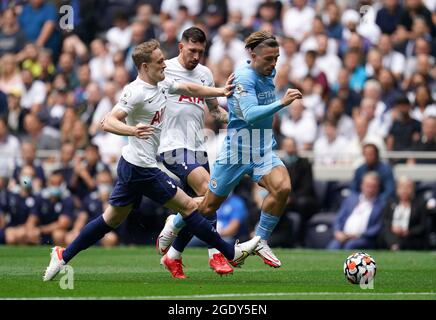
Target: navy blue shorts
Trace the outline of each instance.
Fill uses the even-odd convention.
[[[160,154],[163,163],[166,168],[180,179],[182,185],[182,189],[190,196],[196,196],[196,194],[192,188],[188,185],[187,178],[190,173],[195,169],[199,167],[203,167],[210,173],[208,158],[206,152],[202,151],[194,151],[186,149],[177,149]]]
[[[177,185],[175,181],[164,172],[157,168],[145,168],[134,165],[128,162],[121,156],[117,168],[118,180],[109,198],[109,202],[112,206],[123,207],[133,203],[136,209],[141,203],[142,195],[162,205],[164,204],[174,197],[177,191]]]

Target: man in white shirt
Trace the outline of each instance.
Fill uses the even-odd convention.
[[[204,144],[204,132],[205,106],[207,106],[212,116],[220,122],[227,122],[228,115],[226,111],[220,107],[216,98],[206,99],[176,94],[168,94],[165,118],[159,150],[164,166],[181,180],[184,191],[191,196],[204,196],[208,188],[208,183],[210,179],[208,157]],[[196,27],[192,27],[185,30],[182,35],[182,39],[179,45],[180,54],[176,57],[166,61],[165,82],[181,81],[186,82],[191,82],[204,86],[214,86],[213,76],[209,68],[199,63],[204,54],[206,47],[206,36],[202,30]],[[159,241],[157,242],[159,254],[167,254],[166,261],[170,263],[166,266],[170,272],[183,270],[181,257],[184,249],[194,236],[183,228],[170,248],[159,248]],[[211,246],[209,250],[209,265],[217,273],[222,275],[233,272],[222,254]],[[206,217],[216,229],[217,220],[216,213]],[[180,221],[183,217],[179,214],[174,219]]]
[[[385,202],[378,197],[380,184],[378,175],[374,172],[369,172],[364,175],[361,186],[361,194],[353,193],[344,200],[337,214],[334,224],[334,238],[328,245],[328,249],[362,249],[373,248],[377,237],[382,225],[382,215]]]
[[[44,281],[52,280],[64,267],[67,263],[81,251],[88,248],[123,222],[133,208],[139,205],[143,195],[166,207],[182,214],[187,229],[200,239],[220,250],[231,264],[236,267],[242,264],[245,260],[254,250],[261,238],[256,237],[245,243],[232,245],[225,242],[211,225],[198,211],[198,203],[177,187],[175,181],[157,167],[156,155],[160,141],[160,135],[163,125],[167,94],[179,94],[194,97],[228,96],[232,91],[232,86],[228,84],[225,88],[214,88],[192,84],[174,82],[170,84],[162,83],[165,77],[164,71],[166,67],[163,54],[159,44],[156,40],[150,40],[137,46],[132,56],[138,71],[138,78],[124,88],[122,96],[111,112],[105,119],[102,124],[104,130],[120,135],[128,136],[128,144],[123,148],[121,157],[117,167],[118,179],[109,199],[109,205],[101,216],[90,222],[83,228],[77,238],[66,248],[55,246],[52,251],[50,263],[43,277]],[[184,275],[173,274],[174,277],[185,278]],[[160,262],[164,265],[165,255]]]

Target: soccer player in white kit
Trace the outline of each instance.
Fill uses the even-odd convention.
[[[145,196],[171,209],[181,213],[189,231],[205,242],[217,248],[221,251],[233,266],[240,266],[258,244],[260,237],[255,237],[246,243],[231,245],[224,241],[208,221],[197,211],[198,203],[175,185],[175,181],[157,167],[156,156],[158,149],[166,104],[166,94],[171,93],[177,93],[189,96],[224,96],[230,94],[232,86],[228,85],[223,89],[190,84],[173,82],[168,86],[161,82],[165,77],[164,71],[166,67],[163,55],[158,42],[154,40],[150,40],[139,45],[135,48],[132,57],[138,70],[138,78],[124,88],[122,96],[117,104],[106,118],[103,124],[103,130],[120,135],[128,136],[129,142],[124,148],[117,168],[118,180],[110,196],[109,205],[102,215],[88,223],[81,231],[77,238],[65,249],[58,246],[54,247],[51,253],[51,259],[43,277],[44,282],[53,279],[68,262],[81,251],[88,248],[123,222],[133,207],[139,205],[141,198]]]
[[[163,163],[167,169],[177,176],[180,180],[184,191],[191,196],[204,196],[207,190],[210,177],[208,160],[203,137],[205,112],[205,106],[207,106],[212,116],[218,121],[227,122],[227,112],[220,107],[216,98],[205,99],[198,97],[190,97],[179,94],[169,94],[166,108],[164,125],[159,150]],[[166,61],[165,80],[169,82],[176,81],[190,82],[213,87],[214,83],[212,72],[205,66],[199,63],[204,54],[206,45],[206,36],[202,30],[196,27],[190,27],[183,32],[181,41],[179,45],[180,54],[176,57]],[[183,228],[171,246],[162,247],[161,234],[157,241],[157,249],[160,254],[165,255],[162,261],[175,278],[184,278],[181,254],[194,235],[187,230]],[[222,254],[216,249],[209,246],[209,265],[216,273],[221,275],[234,272],[232,268]],[[217,219],[216,212],[206,217],[216,229]],[[179,214],[176,216],[172,215],[167,219],[174,219],[174,223],[183,223],[183,217]]]

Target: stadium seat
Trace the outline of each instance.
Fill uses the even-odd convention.
[[[317,213],[308,221],[306,229],[305,238],[305,247],[309,248],[322,249],[326,248],[328,244],[333,237],[333,224],[336,216],[336,212],[325,212],[321,213]]]

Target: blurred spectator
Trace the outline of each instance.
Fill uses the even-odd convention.
[[[343,29],[340,19],[341,19],[341,10],[339,6],[334,2],[330,2],[327,6],[327,10],[326,15],[327,16],[323,17],[326,22],[326,29],[328,37],[336,40],[340,40],[342,39]]]
[[[223,56],[228,56],[232,59],[234,64],[236,67],[240,64],[245,63],[245,61],[249,59],[248,55],[246,51],[244,42],[237,38],[234,30],[230,26],[226,25],[219,28],[219,34],[213,41],[209,54],[209,62],[212,64],[218,64]]]
[[[310,111],[306,110],[301,100],[295,100],[288,108],[288,114],[284,115],[281,119],[280,130],[281,134],[286,137],[290,137],[294,138],[297,143],[298,150],[311,150],[316,137],[317,129],[316,121],[314,117]]]
[[[328,82],[330,87],[334,85],[337,80],[339,72],[342,66],[342,62],[336,54],[333,49],[330,49],[332,39],[328,39],[326,35],[322,34],[316,37],[317,52],[317,56],[316,63],[319,69],[324,72],[327,77]]]
[[[18,91],[21,95],[24,90],[24,85],[20,75],[19,69],[16,60],[15,56],[12,54],[4,54],[0,59],[0,90],[7,94],[11,93],[13,91]]]
[[[287,6],[283,8],[283,17],[282,15],[283,31],[285,36],[294,38],[299,44],[311,30],[312,22],[315,17],[315,13],[314,9],[307,4],[307,0],[292,0],[292,6]]]
[[[74,93],[75,101],[77,105],[82,105],[85,101],[87,96],[85,92],[87,87],[91,82],[91,72],[90,68],[88,64],[84,64],[80,66],[79,66],[77,71],[78,83],[77,87],[74,89]]]
[[[309,75],[303,79],[301,85],[302,85],[301,89],[300,89],[303,95],[303,103],[307,110],[311,112],[317,121],[318,122],[323,118],[325,111],[325,104],[321,96],[320,92],[322,89],[316,87],[314,78]],[[284,92],[289,88],[289,84],[283,88]],[[276,75],[277,80],[278,75]]]
[[[25,4],[19,18],[20,26],[30,41],[34,42],[37,46],[42,47],[50,48],[56,56],[59,52],[61,37],[58,27],[58,14],[55,5],[42,0],[30,0],[29,3]]]
[[[365,69],[360,63],[360,52],[356,49],[351,49],[346,52],[344,59],[344,65],[349,73],[349,87],[353,90],[359,92],[363,89],[364,83],[366,80],[366,74]]]
[[[6,117],[8,113],[8,98],[6,94],[2,91],[0,89],[0,117]]]
[[[5,198],[0,208],[0,244],[22,245],[28,243],[27,232],[27,225],[29,216],[37,214],[39,204],[38,199],[33,190],[33,180],[35,176],[34,169],[30,166],[24,165],[18,180],[20,182],[8,192],[5,185],[2,186]]]
[[[25,116],[24,121],[24,127],[27,134],[23,137],[30,142],[35,145],[37,150],[58,150],[60,146],[60,138],[59,131],[49,126],[44,125],[43,120],[48,120],[41,112],[37,115],[30,113]]]
[[[238,239],[247,238],[248,234],[247,220],[248,218],[248,209],[243,199],[238,195],[233,193],[226,199],[220,207],[217,212],[217,230],[222,237],[228,242],[233,243]]]
[[[382,34],[392,35],[395,31],[398,25],[403,14],[403,10],[398,0],[383,0],[383,6],[377,13],[375,23],[380,27]]]
[[[27,111],[22,109],[20,103],[21,93],[17,91],[11,91],[7,97],[7,117],[6,117],[9,130],[12,134],[18,137],[22,136],[24,133],[24,118]]]
[[[343,102],[344,100],[345,113],[350,116],[353,114],[353,109],[359,106],[361,98],[360,94],[350,87],[350,73],[345,67],[339,70],[337,81],[332,87],[333,91],[331,94],[334,97],[339,97]]]
[[[336,97],[329,100],[327,109],[325,119],[332,122],[332,123],[336,123],[337,131],[338,135],[342,136],[349,140],[354,137],[356,133],[353,121],[351,117],[345,114],[342,100]]]
[[[292,186],[286,206],[286,212],[297,212],[301,217],[303,222],[308,221],[311,216],[319,210],[319,204],[315,194],[313,174],[312,171],[312,167],[308,160],[299,156],[296,143],[293,138],[286,138],[282,140],[282,145],[281,149],[286,152],[286,153],[282,159],[287,169],[292,181]]]
[[[60,242],[64,245],[69,245],[78,235],[83,227],[90,221],[100,216],[104,211],[108,204],[108,200],[112,189],[113,183],[111,174],[107,171],[102,171],[97,174],[96,180],[98,185],[97,191],[92,192],[84,198],[81,210],[74,219],[74,222],[70,231],[66,232]],[[115,246],[118,242],[118,236],[115,231],[111,231],[104,236],[99,242],[103,247],[110,247]]]
[[[395,32],[396,44],[404,44],[408,40],[413,37],[412,28],[414,21],[417,17],[422,17],[432,37],[436,36],[436,28],[432,20],[432,14],[425,6],[422,0],[405,0],[405,7],[400,18],[399,24],[398,24]]]
[[[37,77],[36,78],[46,83],[47,84],[52,82],[53,81],[56,70],[52,60],[52,56],[51,52],[47,49],[44,49],[39,52],[38,57],[37,65],[35,67],[35,71],[31,74]]]
[[[203,11],[205,22],[207,26],[208,30],[208,36],[210,39],[214,39],[218,33],[221,26],[225,25],[227,22],[227,4],[225,0],[208,0],[203,3]]]
[[[411,105],[407,97],[404,96],[397,99],[395,105],[396,117],[389,131],[389,134],[387,138],[387,149],[391,151],[398,151],[411,150],[411,146],[419,140],[421,128],[421,123],[411,117]]]
[[[170,59],[178,55],[179,51],[178,45],[179,41],[177,38],[177,27],[176,23],[172,20],[167,20],[161,24],[162,32],[159,38],[161,50],[162,50],[164,54],[166,59]]]
[[[74,57],[72,53],[63,52],[60,56],[59,58],[58,73],[60,73],[64,75],[66,79],[67,83],[67,87],[70,89],[76,88],[79,84],[79,82],[77,78],[77,74],[75,68],[74,61]]]
[[[19,178],[24,167],[25,166],[31,166],[34,172],[34,176],[32,180],[32,187],[34,192],[39,193],[42,188],[45,187],[46,180],[44,170],[42,164],[40,160],[36,158],[36,151],[35,147],[32,143],[24,141],[21,145],[21,159],[18,160],[14,169],[13,177],[18,184],[19,182]]]
[[[405,58],[403,54],[397,51],[393,50],[392,42],[388,34],[382,34],[378,43],[377,47],[380,51],[383,57],[383,67],[391,71],[397,80],[401,79],[405,70],[405,66],[406,62]]]
[[[74,195],[77,195],[81,200],[92,191],[96,190],[97,186],[96,177],[98,173],[104,170],[108,171],[109,169],[100,159],[100,155],[99,150],[97,146],[89,143],[85,150],[85,154],[83,159],[77,159],[74,167],[74,171],[70,181],[70,186],[73,191]]]
[[[388,114],[383,114],[377,118],[376,114],[377,110],[377,104],[375,99],[369,98],[362,99],[359,107],[353,116],[355,117],[358,116],[364,117],[368,122],[368,131],[382,139],[384,139],[387,137],[389,130],[391,126],[391,122]]]
[[[91,74],[91,80],[101,85],[113,75],[114,69],[112,58],[106,47],[105,40],[97,38],[91,42],[91,47],[92,57],[89,63]]]
[[[381,236],[382,242],[384,246],[391,250],[415,250],[424,249],[428,247],[427,230],[427,212],[423,202],[415,198],[414,182],[406,177],[401,177],[397,182],[397,199],[388,203],[385,208],[383,213],[384,221],[384,227]]]
[[[143,41],[147,41],[153,39],[157,37],[157,31],[155,26],[153,23],[152,19],[154,11],[152,6],[147,3],[143,3],[137,6],[135,20],[134,24],[137,23],[143,26],[144,32]],[[132,41],[133,43],[134,33],[132,29]],[[128,57],[127,53],[125,57]],[[133,23],[132,28],[133,30]]]
[[[258,18],[255,19],[252,25],[253,31],[257,31],[261,29],[263,25],[267,23],[272,25],[273,28],[272,33],[276,35],[282,34],[281,26],[281,22],[277,17],[276,7],[275,3],[271,2],[264,2],[259,6],[258,11]]]
[[[415,89],[414,107],[412,111],[411,117],[416,120],[421,121],[427,116],[431,116],[436,117],[436,106],[431,95],[430,89],[425,85],[420,85]]]
[[[338,134],[337,127],[337,123],[331,120],[325,120],[323,123],[323,130],[324,134],[319,137],[315,142],[313,149],[314,155],[314,164],[319,165],[329,166],[341,164],[347,164],[351,161],[349,152],[348,147],[349,142],[347,138]]]
[[[123,51],[127,49],[131,40],[132,34],[132,30],[129,25],[128,14],[124,11],[120,11],[115,14],[113,21],[113,27],[108,30],[106,34],[106,38],[108,42],[109,50],[112,54],[119,51]]]
[[[161,23],[170,19],[176,19],[179,6],[183,5],[187,7],[191,16],[196,16],[200,13],[201,9],[201,0],[163,0],[160,9],[160,13]]]
[[[39,206],[37,214],[30,214],[28,222],[28,232],[29,242],[35,244],[53,244],[57,245],[62,243],[63,236],[65,233],[71,226],[74,215],[74,207],[73,200],[65,185],[62,175],[59,171],[54,171],[49,175],[47,188],[42,191],[41,193]]]
[[[34,106],[35,106],[37,110],[40,110],[46,98],[46,94],[47,94],[45,85],[42,81],[38,80],[34,80],[31,71],[26,69],[21,72],[21,76],[24,86],[24,90],[21,97],[20,103],[22,108],[29,110]]]
[[[11,174],[15,163],[20,156],[20,144],[18,139],[14,136],[10,134],[8,130],[7,125],[6,119],[0,117],[0,170],[5,170],[9,173],[8,176]]]
[[[371,48],[368,53],[367,56],[367,62],[365,66],[366,76],[369,80],[369,78],[377,79],[380,72],[383,67],[383,57],[380,51],[376,48]]]
[[[251,26],[254,20],[259,6],[263,1],[264,0],[253,0],[239,1],[235,1],[227,0],[228,10],[231,12],[239,11],[242,15],[242,24],[247,27]]]
[[[70,189],[70,184],[74,171],[74,161],[76,151],[73,144],[69,142],[66,142],[62,144],[60,151],[60,161],[58,170],[62,175],[67,187]]]
[[[360,193],[352,193],[345,199],[337,213],[336,219],[334,225],[334,239],[328,245],[328,249],[365,249],[374,248],[376,244],[376,239],[382,227],[382,215],[385,202],[378,196],[380,179],[375,172],[368,172],[363,176]]]
[[[351,182],[351,190],[357,193],[362,191],[360,190],[363,178],[365,174],[371,171],[376,172],[379,178],[379,196],[381,200],[386,201],[394,196],[395,188],[395,182],[393,172],[391,166],[385,163],[380,160],[379,149],[375,144],[371,143],[366,143],[363,147],[363,151],[362,151],[365,163],[360,166],[355,170],[353,178]]]
[[[146,37],[145,32],[145,28],[142,22],[137,21],[131,24],[131,40],[127,49],[126,48],[125,60],[124,64],[126,69],[129,73],[130,79],[134,79],[137,75],[137,71],[132,58],[133,51],[136,46],[144,41]]]
[[[422,132],[419,140],[415,142],[412,146],[411,150],[419,152],[436,152],[436,119],[435,115],[430,117],[423,118],[422,125]],[[436,159],[417,159],[409,158],[407,162],[413,164],[417,163],[436,164]]]
[[[14,9],[11,8],[4,11],[2,15],[2,22],[0,32],[0,57],[7,53],[17,53],[22,50],[27,39],[25,35],[21,29],[17,21],[16,15]]]

